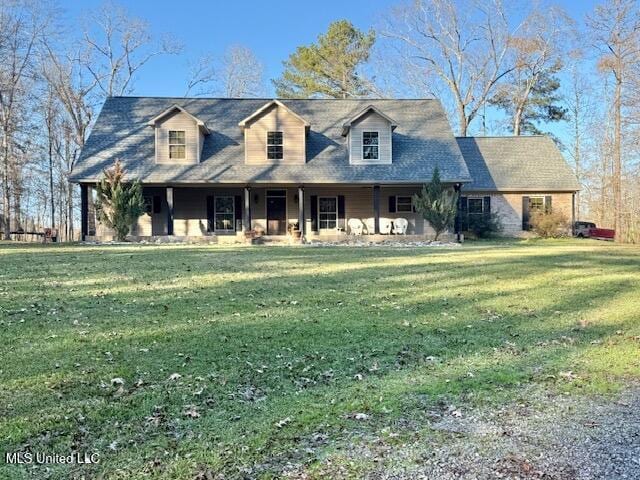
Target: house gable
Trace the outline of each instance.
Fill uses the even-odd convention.
[[[306,135],[309,125],[305,120],[278,101],[271,101],[238,124],[244,131],[245,159],[245,164],[269,164],[273,163],[282,164],[304,164],[306,160]],[[269,146],[278,150],[279,155],[269,154]]]
[[[148,125],[154,128],[155,142],[155,163],[160,164],[196,164],[200,162],[204,140],[204,136],[210,133],[205,123],[200,120],[178,105],[173,105],[148,122]]]
[[[393,155],[392,150],[393,136],[392,132],[396,125],[390,118],[373,107],[368,107],[367,109],[343,126],[343,134],[347,134],[347,142],[349,150],[349,162],[356,165],[387,164],[391,164]],[[371,145],[377,143],[377,149],[373,146],[374,150],[372,155],[371,149]]]

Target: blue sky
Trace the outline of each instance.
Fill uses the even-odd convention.
[[[265,75],[267,80],[278,77],[281,71],[282,63],[298,45],[311,43],[332,21],[344,18],[349,20],[359,28],[366,29],[376,25],[387,11],[399,2],[392,0],[334,0],[310,1],[275,0],[270,2],[253,0],[237,1],[211,1],[190,0],[181,2],[156,0],[119,1],[131,14],[148,20],[154,34],[159,35],[169,33],[184,45],[184,53],[179,56],[154,58],[141,72],[135,83],[134,94],[141,95],[181,96],[185,91],[187,63],[189,59],[195,59],[207,51],[220,57],[228,45],[241,44],[252,49],[265,66]],[[83,11],[97,7],[102,3],[97,0],[60,1],[69,23],[74,24]],[[575,18],[583,19],[597,2],[593,0],[565,0],[556,2]],[[269,94],[273,94],[270,82],[268,82]]]

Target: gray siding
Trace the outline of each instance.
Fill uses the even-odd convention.
[[[352,125],[349,132],[350,152],[350,162],[353,164],[388,164],[392,163],[392,132],[390,123],[384,118],[375,112],[368,112],[355,122]],[[363,131],[377,131],[379,134],[379,159],[375,160],[367,160],[362,158],[362,145]]]

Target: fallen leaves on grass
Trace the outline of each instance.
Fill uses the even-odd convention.
[[[198,411],[196,406],[194,405],[188,405],[183,413],[183,415],[191,418],[198,418],[200,417],[200,413]]]
[[[280,429],[281,428],[282,428],[291,422],[293,420],[289,417],[287,417],[283,419],[277,422],[276,422],[275,426]]]

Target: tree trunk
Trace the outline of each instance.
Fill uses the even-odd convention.
[[[621,110],[622,80],[619,72],[616,81],[614,96],[614,119],[613,172],[612,186],[613,194],[613,205],[614,219],[613,226],[616,231],[616,238],[621,240],[623,236],[621,217],[621,207],[622,203],[621,190],[621,167],[622,163],[621,154],[621,144],[622,140],[621,125]]]
[[[51,228],[54,229],[56,225],[55,220],[55,203],[54,190],[53,167],[53,151],[52,145],[51,134],[50,132],[48,145],[49,165],[49,182],[50,194],[51,224]]]
[[[459,105],[458,107],[459,129],[459,135],[466,138],[467,134],[469,121],[468,121],[465,110],[463,105]]]
[[[518,136],[522,135],[521,134],[521,125],[522,117],[524,110],[524,105],[521,104],[516,107],[514,114],[513,121],[513,135]]]
[[[574,123],[574,136],[575,134],[574,147],[575,175],[580,185],[581,183],[581,153],[580,144],[581,138],[579,121],[577,111],[578,109],[576,108]],[[580,200],[581,202],[580,191],[576,192],[575,211],[575,220],[579,221],[581,217]]]
[[[11,240],[10,230],[11,228],[10,222],[11,214],[10,216],[11,201],[10,203],[11,196],[9,183],[10,179],[8,138],[5,130],[2,143],[3,167],[2,175],[4,187],[3,192],[3,224],[4,240]]]

